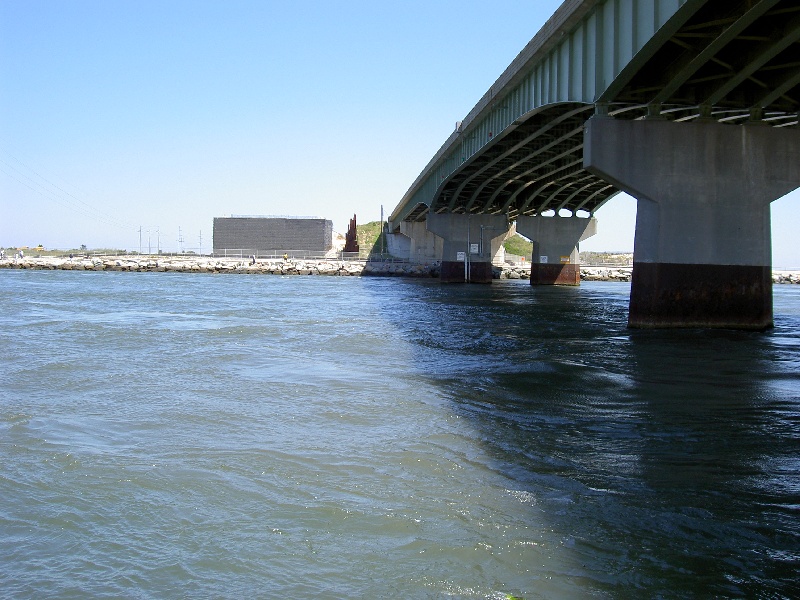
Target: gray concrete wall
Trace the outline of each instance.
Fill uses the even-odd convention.
[[[332,221],[323,219],[257,218],[234,217],[213,219],[213,243],[214,253],[227,249],[244,249],[256,252],[279,252],[293,250],[316,252],[326,252],[332,248]]]
[[[400,233],[386,233],[385,237],[387,245],[387,252],[394,257],[407,260],[410,258],[411,244],[411,239],[407,236]]]
[[[427,229],[425,222],[400,222],[400,233],[409,239],[409,251],[408,258],[411,262],[422,263],[437,261],[442,260],[443,246],[443,240]]]

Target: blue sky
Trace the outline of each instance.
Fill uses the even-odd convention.
[[[380,219],[381,204],[387,216],[448,135],[561,3],[559,0],[516,1],[314,2],[139,0],[0,0],[0,245],[69,248],[80,246],[139,249],[140,227],[143,244],[168,250],[188,249],[211,249],[212,218],[234,214],[319,216],[331,219],[341,233],[354,213],[360,223]],[[620,195],[597,212],[600,234],[581,245],[588,250],[632,250],[636,201]],[[796,192],[773,204],[773,261],[776,266],[800,266],[800,252],[794,243],[794,215],[800,195]]]

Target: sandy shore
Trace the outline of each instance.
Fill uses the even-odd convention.
[[[363,276],[372,275],[421,277],[438,277],[438,265],[416,265],[405,263],[384,263],[359,260],[340,261],[329,259],[316,260],[284,259],[262,259],[256,260],[233,258],[217,258],[198,256],[141,256],[122,255],[118,256],[48,257],[26,257],[22,258],[6,257],[0,260],[0,268],[19,269],[101,271],[221,273],[246,273],[253,274]],[[581,266],[581,279],[587,281],[631,281],[631,267],[611,267]],[[494,267],[495,279],[530,279],[530,265],[505,265]],[[775,270],[773,274],[773,284],[800,284],[800,271]]]

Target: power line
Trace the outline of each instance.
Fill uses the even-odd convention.
[[[44,189],[38,189],[16,177],[0,166],[0,171],[13,180],[41,196],[74,212],[99,221],[106,224],[125,229],[132,229],[132,227],[108,217],[101,213],[93,214],[86,210],[69,202],[69,201],[54,195],[51,191]],[[31,179],[20,172],[20,176]],[[9,166],[5,161],[0,161]]]
[[[0,167],[0,171],[13,180],[43,197],[73,212],[108,225],[127,230],[135,230],[137,226],[103,212],[52,181],[11,153],[5,152],[9,157],[34,176],[38,181],[1,157],[0,161],[7,169]]]

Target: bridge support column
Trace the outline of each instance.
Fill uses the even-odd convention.
[[[432,213],[427,215],[427,230],[444,239],[439,279],[443,282],[457,282],[490,283],[492,279],[492,259],[509,230],[508,218],[504,215],[468,214],[445,213],[441,214]]]
[[[770,202],[800,186],[800,131],[759,126],[737,126],[714,123],[677,123],[666,121],[627,121],[593,117],[585,127],[584,167],[638,199],[633,272],[628,326],[638,328],[675,327],[711,327],[762,330],[772,326],[772,303]]]
[[[517,232],[533,241],[533,249],[531,265],[531,285],[580,285],[580,267],[578,243],[596,234],[596,218],[566,217],[521,216],[517,217]]]

